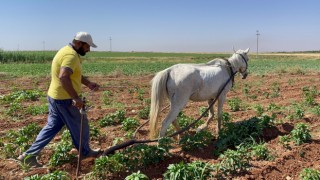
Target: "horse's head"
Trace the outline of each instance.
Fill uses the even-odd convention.
[[[242,79],[245,79],[247,77],[248,73],[247,71],[248,67],[248,63],[249,59],[248,57],[248,53],[250,49],[248,48],[245,50],[239,50],[234,53],[233,56],[232,56],[235,61],[236,65],[236,67],[235,67],[238,72],[241,73],[242,77]]]

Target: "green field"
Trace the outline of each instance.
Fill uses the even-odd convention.
[[[164,53],[142,52],[89,52],[84,58],[83,68],[86,75],[110,75],[116,73],[126,75],[141,75],[154,73],[178,63],[204,63],[218,57],[230,57],[232,54],[217,54],[185,53]],[[261,55],[257,58],[254,54],[250,55],[249,69],[250,73],[260,75],[271,73],[305,73],[311,71],[316,71],[320,70],[320,56],[304,56],[293,54],[287,54],[281,55],[277,54],[265,55]],[[18,52],[4,52],[3,50],[0,54],[0,73],[11,76],[46,76],[50,74],[50,63],[56,51],[48,51],[44,52],[40,51]],[[18,60],[14,58],[18,56]]]

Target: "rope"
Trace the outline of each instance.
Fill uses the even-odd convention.
[[[215,99],[210,104],[206,110],[202,113],[200,117],[186,127],[168,136],[169,137],[173,137],[186,131],[196,124],[201,118],[205,116],[205,115],[214,104],[217,100],[220,95],[232,78],[236,75],[237,71],[235,71],[230,77],[224,85],[219,91]],[[109,154],[114,154],[116,150],[118,150],[134,144],[145,143],[157,142],[161,138],[156,138],[158,139],[148,140],[140,140],[132,139],[128,141],[111,147],[103,152],[102,156],[106,156]],[[145,122],[143,125],[146,124]]]

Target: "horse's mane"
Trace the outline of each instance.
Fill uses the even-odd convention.
[[[224,64],[225,64],[225,60],[222,58],[216,58],[206,63],[204,64],[206,65],[213,66],[217,65],[215,66],[220,66]]]

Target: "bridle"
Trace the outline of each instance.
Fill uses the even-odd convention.
[[[243,61],[245,62],[246,66],[244,73],[245,72],[246,72],[248,68],[248,64],[247,61],[243,55],[239,53],[235,53],[239,55],[240,55]]]

